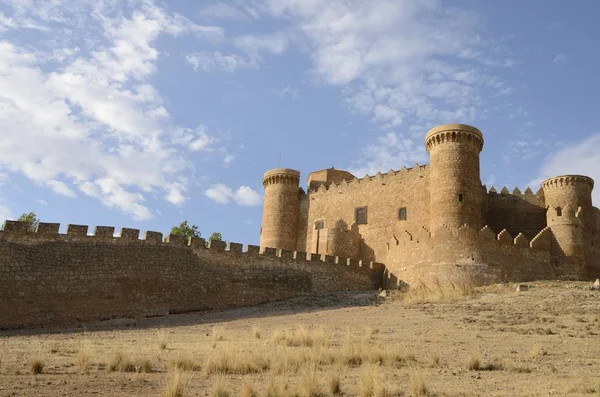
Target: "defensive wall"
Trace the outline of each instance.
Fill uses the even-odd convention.
[[[467,285],[482,285],[501,282],[518,282],[544,279],[571,278],[578,278],[579,274],[574,274],[573,270],[558,266],[553,266],[551,254],[552,236],[550,228],[544,228],[531,241],[521,232],[514,238],[506,229],[497,234],[487,225],[479,231],[466,225],[457,229],[441,228],[433,235],[424,228],[415,232],[404,231],[388,242],[388,250],[386,275],[389,278],[394,276],[410,284],[422,282],[428,284],[434,282],[451,283],[459,283]],[[388,281],[387,286],[393,285],[393,281]]]
[[[334,291],[378,289],[382,284],[384,268],[382,264],[339,257],[248,245],[244,247],[237,243],[211,242],[208,246],[202,238],[185,239],[176,235],[169,235],[165,242],[161,233],[148,231],[141,240],[139,230],[123,228],[116,237],[114,227],[96,227],[92,236],[88,234],[88,225],[68,225],[66,234],[59,234],[59,223],[40,223],[36,233],[27,232],[26,223],[7,221],[0,233],[0,328],[72,324],[123,317],[160,316],[175,313],[246,306],[302,295]]]

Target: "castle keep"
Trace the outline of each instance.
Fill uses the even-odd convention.
[[[381,262],[386,265],[388,275],[411,282],[436,279],[454,280],[478,284],[502,281],[519,281],[554,278],[580,279],[600,276],[600,251],[598,233],[600,229],[600,210],[592,205],[591,195],[594,183],[590,177],[575,175],[558,176],[545,180],[538,191],[514,189],[511,194],[505,187],[499,193],[493,187],[488,190],[481,182],[479,157],[484,145],[483,135],[477,128],[462,124],[450,124],[432,128],[425,137],[425,145],[430,157],[430,165],[419,165],[359,179],[349,172],[332,168],[309,173],[306,192],[299,186],[300,172],[290,169],[274,169],[266,172],[263,178],[265,194],[260,246],[303,251],[319,254]]]

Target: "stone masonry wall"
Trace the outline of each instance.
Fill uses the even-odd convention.
[[[301,295],[331,291],[376,289],[380,286],[384,265],[327,256],[310,255],[307,261],[305,253],[266,248],[260,255],[258,246],[248,246],[244,252],[241,244],[230,243],[227,251],[221,243],[212,244],[207,250],[203,239],[191,239],[188,243],[178,236],[170,236],[167,243],[162,242],[162,233],[148,232],[143,240],[138,239],[138,230],[122,228],[121,237],[113,237],[114,228],[97,227],[94,236],[87,236],[87,226],[69,225],[67,235],[58,235],[58,224],[41,224],[40,229],[46,232],[26,233],[18,222],[8,223],[0,234],[0,328],[70,324],[121,317],[151,316],[182,312],[245,306]]]
[[[362,259],[380,261],[386,254],[386,241],[400,229],[414,229],[429,226],[429,186],[428,181],[429,167],[416,165],[414,168],[401,170],[353,180],[349,182],[343,181],[339,184],[323,185],[315,191],[311,191],[302,197],[300,209],[300,224],[306,226],[299,228],[298,249],[309,251],[313,250],[315,225],[316,220],[323,220],[325,228],[345,228],[357,230],[366,244],[360,247]],[[355,225],[355,210],[360,207],[367,207],[367,224]],[[404,206],[407,210],[407,220],[399,220],[398,210]]]
[[[386,260],[387,272],[410,284],[422,282],[428,284],[436,282],[445,283],[461,283],[467,285],[482,285],[507,281],[517,282],[544,279],[555,279],[561,274],[552,266],[550,258],[551,231],[546,228],[530,241],[521,233],[515,239],[505,230],[497,235],[488,227],[484,227],[480,232],[468,227],[464,227],[457,230],[446,230],[431,237],[422,235],[418,238],[407,232],[391,245]]]
[[[528,187],[523,194],[517,187],[513,191],[511,195],[505,187],[499,193],[492,187],[487,195],[487,207],[484,215],[485,222],[494,232],[499,233],[504,229],[515,236],[519,233],[523,233],[527,238],[531,239],[546,226],[546,211],[544,203],[544,197],[542,193],[534,194]]]

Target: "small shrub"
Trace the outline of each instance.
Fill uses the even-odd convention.
[[[78,350],[78,352],[76,358],[77,367],[78,367],[81,373],[87,374],[89,371],[89,355],[87,351],[82,349],[83,350]]]
[[[200,369],[200,365],[196,364],[193,360],[187,357],[179,356],[175,358],[170,360],[170,365],[175,368],[181,371],[196,371]]]
[[[39,358],[35,357],[31,358],[28,363],[30,370],[31,373],[35,375],[40,374],[42,373],[45,365]]]
[[[467,364],[467,369],[469,370],[476,371],[481,369],[481,361],[479,357],[477,356],[471,356],[468,361]]]
[[[115,371],[126,372],[149,373],[153,372],[153,367],[151,361],[147,359],[141,359],[133,360],[118,350],[115,354],[111,360],[108,365],[109,370],[114,372]]]

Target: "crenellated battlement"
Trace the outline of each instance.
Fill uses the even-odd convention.
[[[435,147],[448,142],[460,142],[471,145],[481,152],[484,143],[483,134],[476,128],[468,125],[460,124],[449,124],[433,128],[427,134],[425,138],[425,143],[426,149],[429,153]]]
[[[557,189],[569,186],[580,186],[588,188],[592,190],[594,186],[594,180],[590,177],[579,175],[564,175],[560,176],[557,176],[544,180],[541,185],[543,189]]]
[[[67,225],[67,234],[59,234],[60,223],[40,223],[36,232],[27,232],[27,222],[11,221],[5,221],[3,228],[0,232],[0,241],[5,241],[29,244],[52,242],[76,242],[124,245],[154,245],[206,251],[228,255],[241,255],[277,258],[299,263],[318,264],[332,264],[354,268],[360,271],[383,269],[383,264],[370,261],[357,260],[339,256],[332,256],[258,246],[254,245],[245,245],[235,242],[213,241],[206,242],[203,238],[192,237],[188,238],[179,235],[169,234],[163,240],[163,234],[155,231],[146,231],[140,239],[140,229],[122,228],[119,235],[114,235],[115,227],[109,226],[98,226],[94,228],[94,234],[88,235],[89,225]]]
[[[511,192],[505,185],[501,189],[499,194],[497,190],[493,185],[487,191],[484,184],[484,189],[488,196],[498,196],[496,195],[505,196],[513,196],[518,197],[529,198],[534,197],[543,200],[544,196],[544,193],[541,187],[535,194],[533,191],[528,185],[523,192],[519,187],[515,187]]]
[[[428,164],[420,165],[416,162],[413,167],[409,168],[405,166],[398,170],[391,170],[385,173],[378,173],[374,175],[368,175],[368,174],[361,178],[355,178],[348,181],[343,180],[339,183],[332,183],[328,185],[321,183],[317,189],[309,189],[308,194],[317,193],[324,193],[330,191],[338,191],[338,189],[357,189],[374,182],[378,182],[382,183],[395,181],[399,182],[408,177],[423,177],[428,171]]]
[[[407,230],[402,230],[399,234],[392,236],[392,242],[388,243],[388,250],[394,245],[429,244],[435,244],[440,241],[455,241],[459,243],[477,244],[482,243],[489,243],[506,246],[513,246],[520,249],[550,250],[550,228],[546,228],[540,231],[530,242],[523,233],[518,233],[514,238],[505,228],[497,234],[488,226],[484,226],[482,229],[477,230],[465,224],[459,228],[453,229],[443,225],[437,229],[435,234],[420,233],[412,233]],[[419,234],[419,238],[414,237]]]

